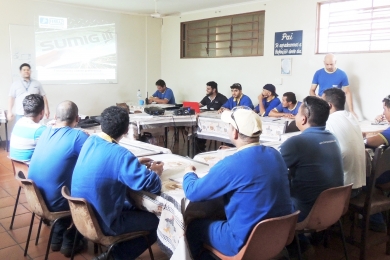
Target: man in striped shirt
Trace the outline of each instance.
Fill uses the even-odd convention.
[[[21,119],[17,121],[14,127],[11,135],[10,146],[10,157],[17,160],[22,161],[29,161],[31,158],[38,140],[40,136],[46,127],[39,123],[44,116],[44,100],[42,96],[38,94],[30,94],[24,98],[23,103],[24,115]]]

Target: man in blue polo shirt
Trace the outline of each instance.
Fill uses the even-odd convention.
[[[318,96],[321,97],[324,91],[329,88],[335,87],[340,88],[345,92],[346,96],[346,102],[348,106],[349,110],[353,115],[357,117],[354,111],[352,99],[352,94],[350,91],[348,79],[346,73],[340,69],[335,66],[337,61],[335,55],[330,53],[325,56],[324,61],[324,66],[326,67],[315,72],[310,90],[310,96],[316,96],[315,92],[318,86],[319,86]]]
[[[270,111],[269,116],[272,117],[282,117],[295,118],[295,116],[298,112],[301,105],[301,102],[296,100],[296,95],[292,92],[286,92],[285,94],[284,92],[282,99],[282,103]]]
[[[294,211],[289,192],[288,175],[287,168],[279,152],[272,148],[259,145],[259,139],[262,129],[261,119],[254,111],[239,107],[230,111],[223,111],[221,119],[229,124],[228,133],[230,140],[239,149],[235,154],[227,157],[212,167],[206,176],[199,178],[196,173],[196,169],[192,166],[186,168],[187,173],[184,177],[183,187],[186,197],[193,202],[203,201],[223,197],[226,220],[205,219],[194,219],[188,226],[186,234],[192,256],[195,260],[200,259],[215,259],[208,253],[203,251],[203,243],[208,244],[227,256],[232,256],[238,253],[247,240],[250,233],[255,225],[262,220],[287,215]]]
[[[152,95],[153,96],[148,98],[148,102],[150,103],[154,102],[158,104],[176,104],[175,102],[175,98],[173,92],[170,88],[167,88],[166,85],[165,81],[161,79],[159,79],[156,83],[157,91]]]
[[[299,221],[304,220],[310,211],[317,198],[321,192],[327,189],[343,185],[343,170],[341,153],[338,142],[335,136],[325,129],[326,123],[330,112],[330,108],[327,102],[317,97],[308,96],[304,100],[295,119],[297,127],[303,132],[300,135],[292,137],[285,141],[281,146],[280,152],[286,164],[290,171],[291,181],[291,196],[296,209],[301,211],[299,217]]]
[[[276,90],[275,86],[271,84],[266,84],[263,88],[263,92],[259,95],[258,99],[259,101],[259,105],[254,108],[255,112],[259,113],[260,116],[268,116],[271,110],[278,106],[281,102],[280,101],[277,97]]]
[[[390,127],[378,134],[370,137],[365,140],[366,145],[372,147],[377,147],[381,145],[384,145],[389,146],[390,144]],[[389,95],[382,100],[383,106],[383,116],[386,120],[390,122],[390,95]]]
[[[242,88],[241,84],[237,83],[235,83],[230,87],[231,89],[232,97],[229,98],[222,106],[218,111],[220,113],[227,109],[227,110],[231,110],[235,107],[240,106],[245,106],[249,107],[253,110],[253,104],[250,98],[242,93]]]

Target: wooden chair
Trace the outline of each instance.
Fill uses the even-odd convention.
[[[379,192],[379,190],[375,189],[375,183],[377,178],[383,173],[390,170],[390,149],[383,150],[383,148],[376,148],[375,154],[372,166],[372,171],[367,173],[369,176],[368,182],[366,186],[368,189],[356,197],[350,200],[349,210],[353,213],[353,218],[350,235],[350,239],[352,243],[360,248],[360,260],[366,260],[367,241],[367,237],[370,215],[390,210],[390,199]],[[354,238],[355,217],[356,213],[363,215],[362,222],[362,229],[360,242],[355,241]],[[390,255],[390,223],[388,219],[387,224],[387,236],[378,242],[387,242],[386,247],[386,254]]]
[[[265,260],[273,258],[281,252],[285,246],[291,243],[294,237],[294,230],[298,217],[300,211],[297,211],[289,215],[268,219],[259,222],[253,229],[247,241],[237,255],[233,256],[226,256],[221,253],[209,245],[204,244],[204,247],[218,257],[223,260]]]
[[[20,171],[21,171],[26,175],[28,175],[28,171],[29,167],[25,162],[16,160],[10,158],[10,159],[12,163],[14,173],[14,177],[16,178],[16,174]],[[21,191],[22,185],[20,181],[18,181],[19,184],[18,191],[15,203],[11,221],[9,229],[12,230],[15,216],[19,200]]]
[[[353,184],[349,184],[349,185],[332,188],[326,190],[321,193],[318,197],[307,217],[301,222],[297,223],[296,228],[295,236],[297,241],[297,245],[298,249],[299,259],[302,259],[298,234],[305,233],[309,233],[322,231],[327,229],[333,225],[337,222],[339,223],[345,256],[347,260],[348,260],[348,256],[346,248],[345,239],[341,221],[339,220],[345,211],[345,206],[347,201],[349,201]]]
[[[146,231],[133,232],[115,236],[105,236],[101,230],[100,226],[94,213],[89,203],[85,199],[81,198],[77,198],[71,197],[68,189],[65,185],[62,188],[62,195],[68,200],[72,216],[73,222],[79,232],[86,238],[97,244],[99,244],[108,247],[107,254],[107,258],[108,260],[112,249],[116,244],[133,239],[140,237],[144,237],[149,245],[149,253],[152,260],[154,260],[153,252],[152,252],[150,243],[149,242],[147,236],[150,232]],[[73,260],[73,252],[71,260]]]
[[[32,211],[32,216],[25,249],[24,256],[28,255],[27,254],[29,243],[35,215],[39,216],[41,219],[38,229],[36,240],[36,245],[38,242],[42,221],[45,219],[53,222],[49,238],[45,256],[45,260],[49,259],[48,258],[49,250],[53,233],[54,228],[58,220],[70,216],[70,211],[52,212],[49,211],[43,198],[39,190],[35,184],[32,180],[26,179],[22,171],[19,171],[17,177],[16,175],[17,180],[21,182],[23,186],[26,196],[27,201],[31,211]]]

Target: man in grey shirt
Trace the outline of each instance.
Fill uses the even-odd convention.
[[[49,118],[50,113],[49,111],[48,102],[44,91],[40,82],[31,78],[31,68],[29,64],[23,63],[20,67],[21,79],[14,82],[11,87],[9,94],[9,104],[7,116],[8,121],[11,121],[15,114],[16,118],[16,121],[22,117],[23,117],[24,113],[22,102],[25,97],[30,94],[39,94],[43,96],[44,102],[44,114],[46,118]],[[13,107],[15,107],[14,112]]]

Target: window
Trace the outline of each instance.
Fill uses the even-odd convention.
[[[317,53],[340,52],[358,52],[381,51],[390,51],[390,0],[347,0],[349,1],[326,2],[318,4],[318,11],[319,15],[317,35]]]
[[[230,16],[181,23],[181,58],[204,58],[227,57],[258,56],[262,56],[264,47],[264,11],[260,12]]]

